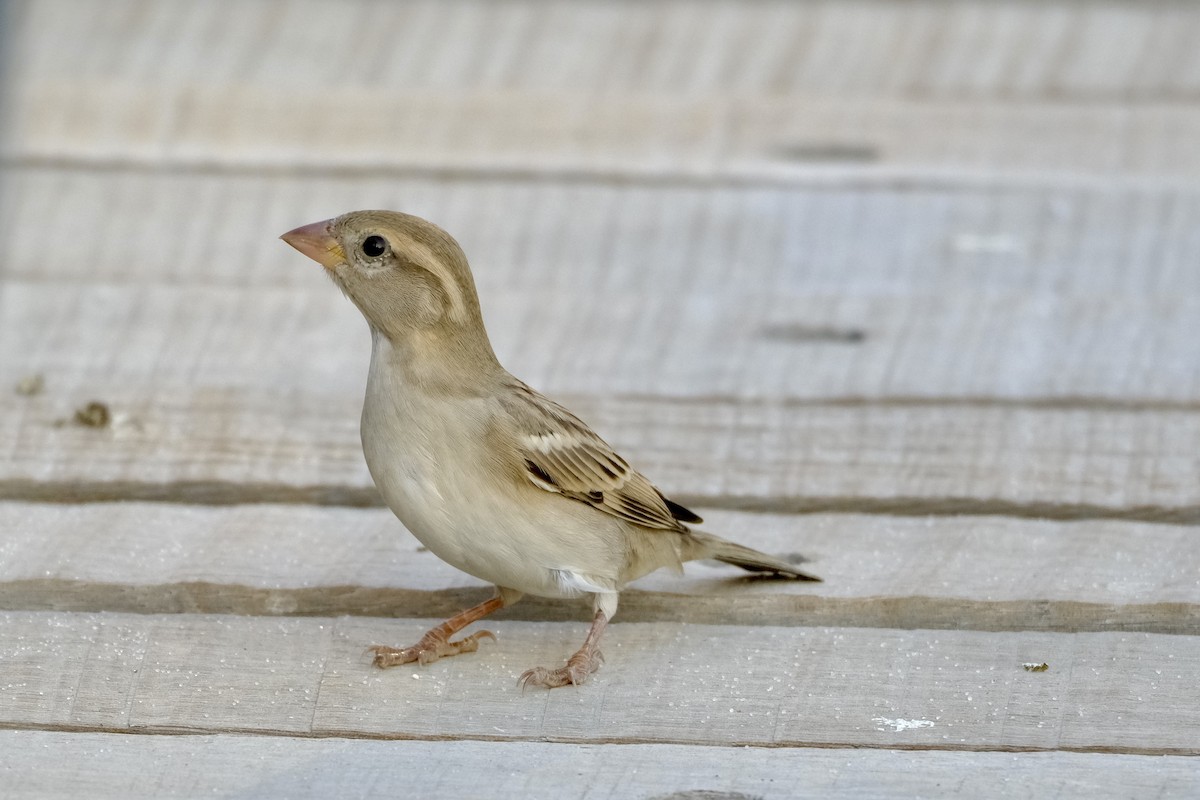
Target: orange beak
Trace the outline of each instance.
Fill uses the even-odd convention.
[[[299,227],[284,234],[280,238],[301,253],[318,262],[327,269],[332,269],[346,262],[344,250],[330,232],[332,220],[324,220]]]

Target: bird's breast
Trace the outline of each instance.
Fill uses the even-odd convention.
[[[397,392],[374,391],[369,387],[362,420],[362,442],[368,468],[385,502],[409,531],[437,557],[459,569],[491,583],[542,596],[571,596],[583,590],[583,583],[564,581],[565,574],[590,575],[605,585],[615,583],[625,563],[620,520],[501,472],[489,424],[498,410],[485,399],[438,398],[435,404]]]

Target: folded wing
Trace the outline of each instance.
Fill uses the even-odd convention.
[[[516,445],[527,479],[537,487],[592,506],[599,510],[646,528],[686,532],[685,523],[698,523],[702,521],[695,513],[669,500],[575,415],[521,383],[515,382],[514,391],[505,402],[505,410],[516,425]]]

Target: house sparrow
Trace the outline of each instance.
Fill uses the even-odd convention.
[[[702,521],[695,513],[668,499],[574,414],[509,374],[497,361],[485,330],[472,276],[462,249],[448,233],[419,217],[388,211],[359,211],[296,228],[280,238],[321,265],[367,319],[372,339],[372,354],[361,421],[361,438],[368,468],[385,502],[422,544],[444,561],[497,587],[496,596],[445,621],[409,647],[372,646],[375,666],[388,667],[475,651],[486,630],[453,641],[451,637],[471,623],[530,594],[549,597],[593,596],[594,617],[583,646],[558,669],[535,667],[522,674],[520,684],[553,687],[584,683],[600,664],[599,639],[618,608],[618,594],[627,583],[664,566],[680,570],[683,561],[713,558],[750,571],[799,580],[817,580],[782,560],[689,527]]]

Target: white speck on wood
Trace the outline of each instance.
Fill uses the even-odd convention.
[[[881,726],[876,728],[881,731],[886,730],[884,726],[891,727],[894,732],[899,732],[914,729],[933,727],[935,724],[932,720],[916,719],[893,719],[882,717],[876,717],[871,720]]]

